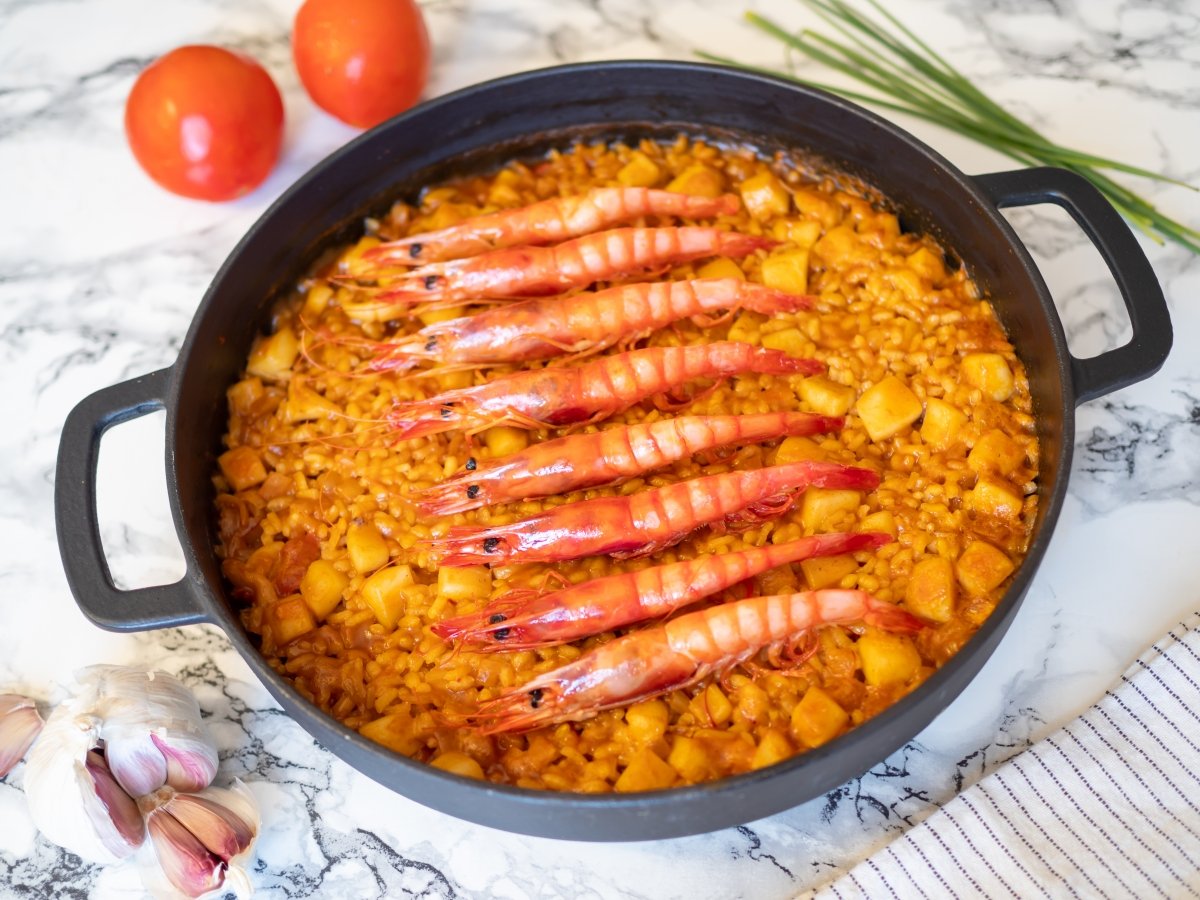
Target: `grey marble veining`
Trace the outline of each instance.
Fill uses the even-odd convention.
[[[209,280],[239,238],[275,197],[313,164],[357,133],[312,107],[291,68],[288,33],[296,2],[211,0],[0,0],[0,378],[5,427],[0,438],[0,687],[51,700],[75,667],[99,661],[161,667],[193,686],[221,749],[221,780],[242,777],[260,800],[266,823],[253,876],[261,897],[794,897],[842,872],[1093,701],[1133,657],[1200,601],[1190,539],[1200,528],[1200,259],[1143,241],[1167,294],[1176,327],[1176,351],[1156,378],[1079,408],[1070,494],[1049,553],[1010,633],[969,689],[910,745],[826,796],[764,821],[672,841],[607,845],[561,842],[512,835],[449,819],[376,785],[329,754],[275,706],[218,630],[204,626],[133,635],[104,634],[85,622],[68,593],[55,542],[51,497],[59,428],[71,406],[94,389],[171,364]],[[897,0],[890,8],[1002,101],[1055,139],[1195,182],[1200,179],[1200,8],[1189,2],[1026,0]],[[506,73],[559,62],[628,57],[689,58],[694,47],[840,84],[741,23],[742,7],[758,9],[791,27],[816,24],[798,3],[776,0],[732,4],[721,0],[428,0],[424,5],[436,50],[431,96]],[[270,70],[284,94],[288,120],[283,159],[262,188],[232,204],[199,204],[163,194],[138,171],[123,141],[122,106],[136,73],[159,53],[192,42],[215,42],[252,54]],[[114,428],[102,450],[101,505],[105,546],[122,585],[173,581],[181,571],[163,488],[160,417]],[[1061,214],[1019,209],[1010,216],[1051,283],[1074,352],[1095,354],[1119,345],[1129,334],[1114,287],[1082,234]],[[90,867],[38,837],[24,809],[19,768],[0,784],[0,896],[137,897],[141,887],[131,867]],[[896,119],[968,172],[998,171],[1015,163],[921,121]],[[1198,222],[1195,193],[1123,178],[1178,218]]]

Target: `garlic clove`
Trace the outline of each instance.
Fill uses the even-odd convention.
[[[177,733],[172,735],[151,734],[151,739],[166,763],[166,783],[178,790],[192,792],[202,790],[210,784],[217,772],[218,759],[215,747],[205,739],[185,737]]]
[[[118,782],[134,797],[144,796],[166,783],[179,790],[198,790],[208,785],[216,774],[218,763],[216,748],[203,723],[198,703],[188,688],[167,673],[117,666],[99,665],[80,670],[75,676],[100,721],[99,734],[104,743],[107,761]]]
[[[82,790],[82,806],[100,840],[111,853],[118,858],[125,858],[135,851],[145,838],[145,827],[137,804],[118,784],[105,762],[105,758],[95,751],[89,751],[83,767],[91,783],[91,790]]]
[[[41,731],[44,723],[33,700],[14,694],[2,694],[0,698],[0,778],[4,777],[21,760]]]
[[[177,794],[164,808],[205,846],[209,851],[225,861],[238,857],[250,847],[256,838],[256,826],[232,809],[203,796],[188,794]]]
[[[35,824],[48,840],[91,862],[111,864],[124,858],[111,847],[121,847],[122,841],[109,832],[120,831],[111,820],[106,821],[95,807],[105,808],[105,803],[97,798],[96,778],[87,769],[88,755],[97,745],[96,722],[79,703],[77,698],[72,698],[57,706],[47,719],[43,731],[28,753],[24,774],[23,785],[31,816]],[[109,796],[105,799],[118,809],[119,801]]]
[[[147,815],[147,826],[159,865],[170,883],[187,897],[199,897],[220,887],[224,883],[227,863],[210,852],[192,833],[162,806]]]
[[[167,786],[138,801],[152,839],[138,860],[143,882],[152,895],[158,898],[178,898],[180,891],[189,897],[224,898],[231,893],[246,899],[254,893],[249,874],[243,866],[250,860],[260,827],[260,816],[253,796],[242,782],[236,780],[230,789],[209,787],[195,794],[179,793]]]

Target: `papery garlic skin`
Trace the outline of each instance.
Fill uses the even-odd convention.
[[[197,791],[207,786],[215,776],[218,765],[217,750],[203,723],[197,701],[188,688],[169,674],[116,666],[91,666],[75,674],[85,696],[90,696],[91,711],[101,720],[99,736],[104,742],[106,758],[115,777],[130,795],[139,798],[166,784],[183,791]]]
[[[132,831],[129,824],[118,825],[104,810],[111,807],[98,796],[95,778],[88,770],[89,755],[98,744],[98,721],[93,717],[80,711],[71,699],[55,709],[47,720],[40,736],[29,753],[24,774],[24,788],[30,812],[35,824],[47,839],[92,862],[110,864],[132,855],[141,840],[131,846],[124,836]],[[125,814],[121,803],[110,804],[119,816]],[[112,787],[121,788],[113,780]]]
[[[142,852],[137,859],[146,888],[159,900],[176,900],[180,898],[220,898],[231,892],[240,898],[251,897],[252,886],[244,865],[250,861],[261,823],[256,803],[243,783],[236,781],[231,789],[209,788],[196,793],[175,792],[167,786],[138,802],[145,815],[153,853]]]
[[[5,777],[25,755],[43,727],[44,723],[33,700],[23,696],[12,694],[0,694],[0,778]]]

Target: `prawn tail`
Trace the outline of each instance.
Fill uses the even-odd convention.
[[[766,315],[772,315],[782,312],[793,312],[813,309],[816,298],[810,295],[791,294],[762,285],[750,282],[742,282],[739,288],[738,298],[739,306],[748,310]]]
[[[720,252],[724,254],[737,257],[749,255],[758,250],[769,250],[779,245],[780,242],[773,239],[759,236],[731,233],[723,233],[720,242]]]
[[[917,617],[895,605],[867,596],[866,601],[867,609],[862,618],[866,624],[891,632],[914,633],[920,631],[926,627],[926,623]]]
[[[836,466],[822,469],[812,472],[808,484],[813,487],[837,489],[858,490],[872,490],[880,485],[880,475],[870,468],[853,466]]]

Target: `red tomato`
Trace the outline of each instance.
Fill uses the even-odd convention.
[[[429,70],[430,45],[422,14],[413,0],[306,0],[296,15],[293,36],[293,54],[299,76],[311,98],[321,108],[349,124],[367,129],[415,105],[425,85]]]
[[[253,59],[215,46],[193,45],[172,50],[145,69],[135,83],[126,104],[125,125],[128,142],[139,164],[159,185],[174,193],[197,199],[226,200],[243,195],[263,182],[278,158],[282,138],[284,113],[280,94],[269,74]]]

